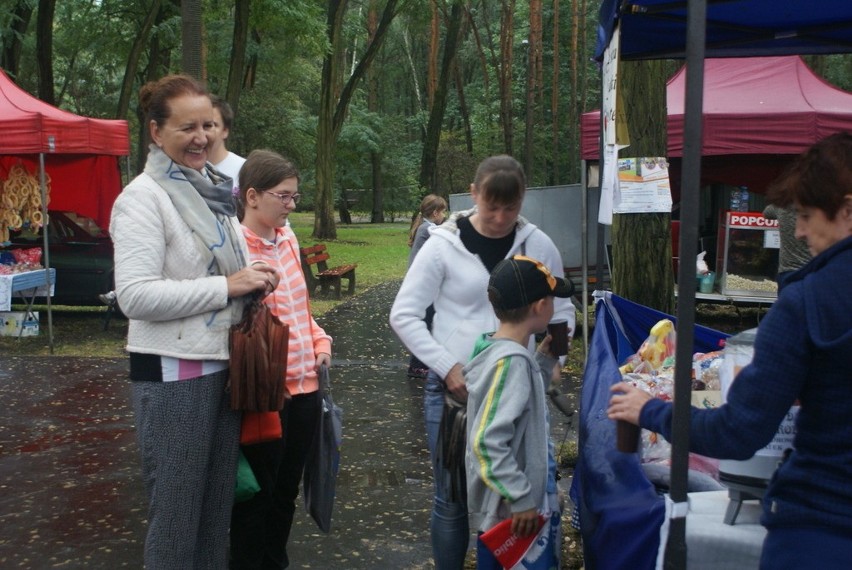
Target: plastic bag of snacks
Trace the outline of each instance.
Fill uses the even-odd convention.
[[[694,379],[692,389],[698,391],[706,390],[711,391],[716,391],[721,390],[720,373],[724,360],[724,351],[715,351],[706,353],[696,353],[693,357],[693,375]]]
[[[18,264],[34,267],[41,267],[42,248],[38,247],[33,248],[19,249],[11,250],[13,256]]]
[[[657,322],[651,329],[649,335],[640,347],[636,354],[630,357],[624,365],[620,367],[621,374],[625,374],[630,372],[647,373],[658,371],[662,368],[673,366],[676,346],[676,334],[673,322],[667,318]]]

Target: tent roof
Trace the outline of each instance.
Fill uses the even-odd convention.
[[[129,134],[127,122],[123,120],[108,120],[83,117],[54,107],[34,97],[16,85],[4,72],[0,69],[0,129],[4,133],[0,140],[0,154],[76,154],[129,155]]]
[[[798,154],[817,141],[832,133],[852,130],[852,94],[836,88],[815,75],[799,56],[705,59],[703,109],[703,133],[702,156],[752,154]],[[684,120],[685,66],[667,82],[668,134],[668,157],[683,156]],[[581,151],[583,159],[594,159],[598,157],[599,110],[582,115],[581,128]]]
[[[852,52],[852,2],[844,0],[820,1],[804,0],[707,0],[706,17],[706,57],[734,57],[799,54],[820,54]],[[686,0],[603,0],[599,13],[599,28],[596,54],[599,60],[619,20],[622,28],[620,54],[623,59],[650,59],[683,58],[685,54],[686,36]]]

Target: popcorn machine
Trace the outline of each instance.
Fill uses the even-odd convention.
[[[760,212],[746,212],[724,211],[719,226],[717,261],[717,270],[721,268],[719,284],[722,294],[728,295],[764,297],[777,297],[777,287],[778,251],[780,244],[778,221],[765,218]]]

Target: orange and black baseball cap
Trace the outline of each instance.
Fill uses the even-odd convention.
[[[570,297],[574,292],[574,285],[568,280],[556,277],[539,261],[523,255],[517,255],[511,258],[503,260],[495,267],[490,276],[488,291],[495,309],[510,310],[525,306],[548,296],[564,298]]]

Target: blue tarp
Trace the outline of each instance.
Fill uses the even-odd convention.
[[[638,350],[653,325],[666,318],[676,321],[672,316],[632,302],[607,292],[597,301],[595,325],[584,372],[580,403],[579,452],[571,489],[571,497],[579,512],[586,568],[638,570],[655,567],[660,540],[659,531],[665,516],[665,504],[643,472],[637,455],[617,452],[615,441],[615,423],[606,417],[611,386],[622,379],[618,366]],[[726,334],[696,324],[694,352],[707,352],[718,350]]]

